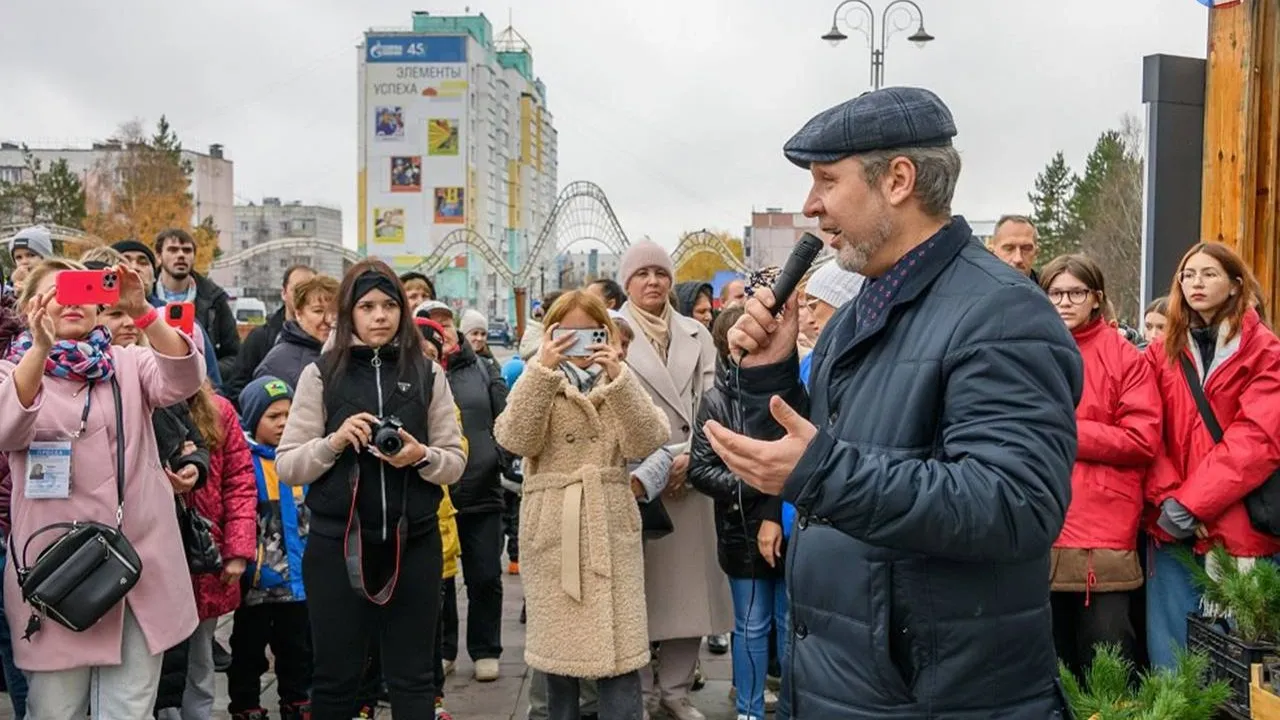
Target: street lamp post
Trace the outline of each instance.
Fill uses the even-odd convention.
[[[871,84],[876,91],[882,87],[884,79],[884,55],[888,32],[889,20],[894,19],[894,32],[907,29],[912,21],[917,22],[917,30],[906,39],[921,47],[936,38],[925,30],[922,10],[914,0],[893,0],[883,10],[880,16],[881,33],[879,47],[875,43],[876,18],[873,8],[864,0],[843,0],[834,9],[832,27],[821,39],[828,41],[834,47],[849,37],[839,28],[841,19],[849,29],[864,33],[867,38],[870,49],[871,71]],[[859,7],[866,20],[865,26],[860,22],[855,25],[840,13],[851,5]],[[895,18],[904,18],[908,23],[899,26]]]

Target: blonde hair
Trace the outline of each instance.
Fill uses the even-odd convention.
[[[83,253],[80,258],[80,262],[86,264],[93,262],[99,262],[113,267],[127,262],[124,257],[120,252],[109,246],[99,246],[90,249]]]
[[[308,300],[313,296],[327,297],[330,302],[336,300],[339,290],[339,282],[332,277],[321,275],[316,275],[298,284],[294,290],[292,298],[294,309],[299,310],[305,306]]]
[[[604,304],[595,294],[582,290],[573,290],[564,293],[558,298],[546,313],[542,321],[545,328],[562,321],[569,312],[576,309],[581,310],[608,331],[610,342],[616,342],[619,331],[609,314]]]
[[[42,262],[34,268],[26,279],[26,283],[19,298],[19,309],[25,315],[25,309],[28,303],[35,297],[36,289],[47,276],[64,271],[86,270],[85,266],[76,261],[63,258],[51,258]]]

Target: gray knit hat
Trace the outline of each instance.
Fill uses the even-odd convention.
[[[817,298],[837,309],[857,297],[865,281],[865,277],[860,274],[849,272],[842,269],[834,262],[829,262],[813,272],[804,291],[810,296]]]
[[[37,225],[21,230],[8,241],[10,257],[17,249],[25,249],[37,255],[44,260],[53,256],[53,247],[50,231],[42,225]]]

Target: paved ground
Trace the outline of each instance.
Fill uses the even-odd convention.
[[[503,641],[506,650],[502,659],[502,677],[494,683],[478,683],[472,679],[472,667],[463,650],[456,673],[450,676],[446,689],[446,706],[458,720],[524,720],[527,710],[528,673],[523,661],[524,627],[518,621],[523,597],[519,577],[505,576]],[[730,666],[726,656],[714,656],[704,653],[703,668],[708,680],[707,687],[693,695],[695,704],[712,720],[732,720],[734,714],[728,697]],[[219,697],[213,719],[227,720],[225,675],[218,674]],[[264,677],[264,706],[275,709],[274,677],[270,675]],[[13,717],[6,697],[0,704],[0,720],[9,720]],[[459,613],[465,615],[465,591],[460,582]],[[218,631],[225,638],[230,633],[230,615]],[[383,708],[377,717],[387,720],[391,718],[390,709]],[[465,617],[460,636],[465,638]]]

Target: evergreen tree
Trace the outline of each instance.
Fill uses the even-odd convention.
[[[1039,248],[1037,256],[1041,266],[1059,255],[1079,251],[1079,238],[1072,206],[1078,180],[1065,161],[1063,152],[1059,150],[1036,178],[1034,190],[1027,195],[1033,209],[1031,216],[1039,234]]]
[[[80,179],[70,170],[66,161],[59,159],[45,169],[42,161],[33,154],[27,147],[23,146],[23,180],[16,182],[0,182],[0,223],[31,224],[53,224],[79,229],[85,216],[85,191]]]

